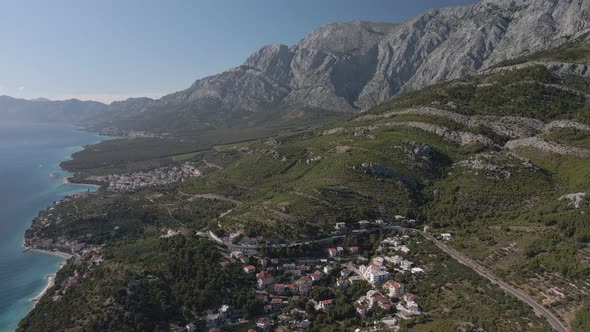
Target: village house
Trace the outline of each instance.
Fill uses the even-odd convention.
[[[383,257],[375,257],[372,261],[372,265],[376,267],[383,267],[385,261]]]
[[[403,260],[400,264],[400,267],[404,270],[410,270],[412,268],[413,264],[413,262],[407,260]]]
[[[385,328],[392,329],[396,327],[398,323],[398,319],[396,317],[390,316],[388,316],[383,318],[379,321],[384,325]]]
[[[366,299],[367,303],[368,301],[368,307],[371,308],[379,301],[386,298],[378,291],[374,290],[370,290],[367,292]]]
[[[329,300],[324,300],[319,302],[318,306],[318,310],[321,310],[326,311],[333,306],[333,300],[331,299],[327,299]]]
[[[425,272],[422,268],[416,267],[412,268],[410,270],[412,274],[422,273]]]
[[[230,255],[230,257],[237,259],[239,259],[243,256],[243,252],[241,251],[232,251]]]
[[[402,313],[409,314],[409,315],[420,314],[420,309],[417,303],[417,299],[418,299],[416,295],[410,293],[406,293],[403,298],[405,302],[405,305],[401,303],[400,302],[397,306],[398,311]]]
[[[317,270],[312,274],[310,276],[313,282],[317,282],[321,280],[323,276],[321,271]]]
[[[250,257],[245,255],[240,257],[240,262],[243,264],[249,264],[250,262]]]
[[[310,290],[311,287],[309,285],[305,284],[299,284],[298,287],[299,294],[302,296],[307,296],[309,294]]]
[[[362,265],[359,267],[359,271],[368,282],[374,285],[375,284],[386,281],[390,278],[390,276],[388,272],[377,267],[373,266],[369,266],[369,267]]]
[[[272,308],[276,310],[281,308],[283,304],[283,300],[280,298],[272,298],[270,304],[272,307]]]
[[[300,330],[304,330],[309,328],[312,324],[308,319],[306,319],[302,321],[298,324],[298,327]]]
[[[330,257],[335,257],[339,255],[339,253],[337,249],[335,248],[329,248],[328,251]]]
[[[313,280],[311,276],[303,276],[299,279],[298,283],[303,283],[309,285],[311,285],[313,282]]]
[[[401,257],[397,255],[389,257],[385,257],[386,260],[396,265],[399,265],[404,259]]]
[[[222,305],[216,313],[210,313],[205,316],[205,321],[206,327],[210,329],[225,325],[231,322],[231,311],[229,305]]]
[[[381,243],[384,245],[396,247],[400,245],[401,245],[401,240],[397,237],[393,237],[395,238],[388,238],[384,239]]]
[[[383,288],[388,291],[390,297],[401,298],[404,294],[404,285],[393,280],[390,280],[385,283],[384,282]]]
[[[257,284],[259,289],[263,289],[267,287],[272,285],[274,282],[274,280],[272,276],[268,277],[260,278],[257,280]]]
[[[293,269],[291,270],[286,270],[285,273],[289,275],[292,275],[297,277],[302,275],[302,271],[298,269]]]
[[[391,311],[393,305],[390,300],[384,297],[377,301],[377,305],[383,310],[387,312]]]
[[[249,265],[244,267],[244,272],[249,273],[247,274],[252,274],[256,272],[256,270],[255,266],[251,265]]]
[[[270,331],[271,327],[271,321],[269,318],[265,317],[258,319],[256,326],[261,329],[265,332]]]
[[[267,292],[263,292],[259,291],[258,293],[257,291],[255,298],[261,302],[263,303],[267,303],[269,299],[268,294]]]
[[[366,316],[367,312],[367,306],[363,304],[359,303],[355,303],[356,314],[363,318]]]
[[[452,239],[452,235],[449,233],[442,233],[441,236],[444,241],[448,241]]]
[[[275,291],[276,294],[280,295],[284,294],[285,288],[285,286],[286,285],[277,283],[277,284],[274,285]]]
[[[349,252],[352,254],[357,254],[359,251],[359,247],[355,246],[351,246],[353,247],[349,247]]]
[[[298,284],[291,283],[286,285],[286,289],[290,291],[293,294],[297,294],[299,290],[299,288]]]
[[[337,287],[339,287],[345,289],[349,287],[349,284],[347,280],[343,278],[339,278],[336,283]]]

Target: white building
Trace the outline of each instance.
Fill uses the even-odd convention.
[[[382,282],[387,281],[390,277],[389,273],[386,271],[372,269],[369,275],[368,281],[372,284],[374,284]]]

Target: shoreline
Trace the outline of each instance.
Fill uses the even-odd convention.
[[[101,188],[103,186],[95,184],[76,183],[71,182],[68,180],[74,176],[75,175],[71,175],[69,176],[65,176],[63,180],[63,185],[84,186],[93,188],[97,190]],[[63,168],[61,169],[65,171],[67,171],[63,169]]]
[[[74,257],[74,255],[67,253],[59,251],[55,251],[51,250],[34,248],[23,245],[24,251],[27,252],[36,252],[54,256],[57,256],[67,260],[73,257]]]
[[[35,307],[35,306],[55,284],[56,275],[65,265],[67,261],[75,255],[64,252],[53,250],[42,249],[30,247],[25,245],[25,241],[23,238],[23,253],[30,252],[35,252],[62,258],[64,261],[60,262],[55,273],[45,276],[46,284],[42,290],[29,301],[33,304],[31,310]],[[73,173],[66,170],[62,167],[60,162],[57,167],[63,171],[73,175],[64,176],[62,184],[63,185],[83,186],[92,188],[95,191],[99,190],[102,186],[94,184],[73,183],[68,180],[74,176]],[[74,154],[85,149],[85,146],[79,146],[79,150],[71,154],[68,158],[72,159]],[[107,139],[103,139],[91,144],[97,144]],[[109,136],[99,135],[105,137]],[[91,132],[86,130],[82,131]]]
[[[45,286],[35,297],[30,300],[33,304],[33,308],[48,291],[50,289],[55,285],[55,281],[57,272],[56,273],[46,276],[47,282]]]

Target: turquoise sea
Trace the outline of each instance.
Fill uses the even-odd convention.
[[[22,246],[24,233],[37,213],[55,201],[69,194],[94,188],[84,186],[64,184],[64,177],[69,174],[61,170],[58,164],[80,149],[83,145],[95,143],[105,138],[92,133],[84,132],[72,126],[60,124],[0,123],[0,332],[14,331],[20,319],[24,317],[32,307],[32,300],[46,285],[48,275],[55,273],[63,259],[59,257],[35,252],[23,252]],[[49,177],[53,173],[60,173],[60,178]]]

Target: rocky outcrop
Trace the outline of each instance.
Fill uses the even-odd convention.
[[[398,179],[407,185],[412,189],[417,189],[418,185],[417,181],[397,171],[382,165],[374,163],[369,162],[365,162],[361,164],[361,169],[366,173],[374,174],[385,177],[394,178]]]
[[[505,144],[504,148],[509,150],[513,150],[523,148],[532,148],[540,150],[546,152],[553,153],[561,155],[571,155],[576,156],[582,158],[590,158],[590,150],[585,149],[556,143],[555,142],[547,141],[539,137],[531,137],[527,138],[509,141]]]
[[[497,153],[485,153],[476,155],[466,160],[456,163],[453,167],[461,167],[471,171],[484,174],[488,178],[496,180],[509,180],[513,175],[513,173],[525,170],[534,172],[538,172],[541,170],[529,160],[513,154]]]
[[[447,118],[462,125],[470,127],[483,126],[487,127],[497,134],[513,138],[523,138],[533,136],[544,128],[544,122],[532,118],[509,116],[500,117],[496,116],[469,116],[445,110],[429,107],[420,107],[397,111],[391,111],[376,115],[363,115],[358,117],[353,121],[373,120],[381,118],[389,118],[404,115],[423,115]]]
[[[559,198],[559,201],[567,200],[568,201],[576,208],[580,208],[581,205],[585,202],[586,202],[586,193],[574,193],[572,194],[568,194],[564,195]]]
[[[330,129],[323,132],[324,135],[330,135],[346,133],[355,133],[365,131],[372,131],[384,128],[393,127],[410,127],[419,129],[436,134],[454,143],[461,145],[481,144],[485,146],[493,146],[495,145],[494,141],[484,135],[476,134],[470,132],[456,131],[443,126],[425,122],[411,121],[402,121],[398,122],[394,122],[382,123],[370,126],[365,126],[344,128],[342,127]]]
[[[572,128],[574,129],[586,131],[590,131],[590,126],[573,121],[567,120],[559,120],[557,121],[553,121],[543,126],[543,132],[549,132],[554,129]]]

